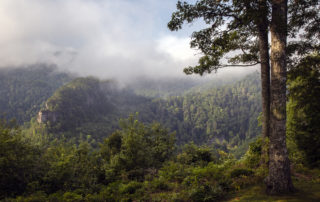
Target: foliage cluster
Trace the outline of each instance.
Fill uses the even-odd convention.
[[[319,105],[320,101],[320,56],[316,54],[305,57],[297,66],[296,66],[290,70],[288,78],[289,78],[288,86],[289,94],[289,101],[287,107],[288,114],[287,133],[292,149],[297,146],[294,155],[298,158],[294,159],[313,167],[320,167],[320,109]]]
[[[54,139],[43,144],[35,144],[30,139],[23,137],[18,129],[6,123],[1,123],[1,162],[0,166],[1,180],[1,198],[9,201],[121,201],[140,200],[172,200],[213,201],[223,198],[227,193],[240,189],[244,186],[255,182],[254,171],[245,167],[243,163],[239,163],[230,155],[221,150],[208,147],[199,147],[192,143],[185,146],[180,152],[176,153],[174,134],[170,134],[160,125],[156,123],[146,125],[136,120],[134,116],[130,116],[127,120],[121,120],[120,129],[116,131],[95,149],[90,144],[90,137],[77,144],[71,141]]]

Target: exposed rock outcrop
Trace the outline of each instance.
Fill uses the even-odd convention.
[[[56,112],[53,112],[46,109],[42,110],[41,109],[38,113],[37,119],[38,123],[56,122],[57,120],[57,116]]]

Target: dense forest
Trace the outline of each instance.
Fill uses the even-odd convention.
[[[15,114],[14,110],[7,114],[9,118],[1,120],[1,198],[11,201],[88,201],[151,200],[214,201],[227,198],[236,192],[261,181],[265,175],[265,168],[260,165],[262,151],[260,135],[261,128],[259,124],[261,105],[259,73],[255,72],[237,81],[231,81],[222,86],[211,83],[201,83],[187,87],[179,96],[152,96],[152,89],[147,91],[146,85],[142,94],[142,84],[138,87],[140,93],[136,93],[133,85],[129,87],[120,87],[116,82],[109,80],[105,81],[92,77],[76,78],[60,73],[67,83],[61,83],[49,97],[42,93],[36,94],[42,101],[36,109],[56,116],[54,120],[51,116],[39,121],[39,114],[34,112],[26,113],[24,117],[32,117],[22,125],[8,120],[14,115],[20,120],[19,114]],[[288,124],[288,131],[290,158],[295,166],[295,174],[301,186],[307,186],[302,179],[306,178],[314,180],[307,189],[313,190],[319,181],[317,170],[309,170],[319,166],[318,146],[319,138],[312,132],[318,130],[315,121],[317,106],[297,94],[301,88],[307,90],[306,86],[312,86],[316,95],[319,84],[317,63],[313,66],[303,66],[290,72],[288,113],[290,118]],[[18,74],[22,77],[32,71],[35,76],[45,71],[44,78],[54,77],[45,81],[55,80],[58,74],[53,69],[39,68],[6,70],[7,77]],[[8,96],[7,99],[20,103],[27,109],[33,107],[34,103]],[[15,91],[20,92],[26,85],[15,86]],[[302,124],[308,124],[309,132],[304,130]],[[301,118],[312,122],[300,122]],[[317,196],[310,196],[311,202]],[[311,110],[314,114],[307,112]]]
[[[12,119],[14,118],[20,123],[28,121],[37,114],[41,107],[41,105],[46,100],[62,85],[72,80],[72,76],[66,73],[57,72],[57,67],[50,65],[40,64],[38,65],[33,65],[29,67],[21,68],[0,68],[0,112],[5,115],[7,119]]]
[[[16,1],[2,1],[4,29],[0,34],[0,42],[4,45],[0,70],[0,201],[18,202],[67,201],[195,201],[320,201],[320,7],[319,0],[302,0],[178,1],[166,27],[171,31],[178,31],[189,25],[196,29],[191,34],[190,47],[198,52],[193,57],[182,58],[180,54],[189,54],[179,46],[186,41],[180,35],[154,39],[155,31],[160,35],[168,33],[154,29],[149,36],[143,34],[153,25],[150,16],[170,4],[154,4],[150,2],[152,13],[145,13],[140,1],[134,1],[134,7],[139,12],[122,12],[116,26],[111,26],[120,7],[122,11],[129,5],[132,11],[133,4],[120,2],[116,6],[102,3],[79,1],[66,5],[61,1],[52,3],[28,2],[35,9],[30,18],[21,14],[25,10],[29,11],[27,4],[19,4],[19,15],[15,14]],[[185,74],[194,74],[208,77],[176,77],[172,75],[154,78],[155,72],[160,71],[140,72],[154,67],[162,69],[191,62],[184,69]],[[85,73],[78,76],[60,69],[95,69],[102,74],[96,77]],[[261,70],[242,76],[236,74],[233,67],[257,68]],[[54,10],[60,8],[62,16],[52,21],[45,9],[48,5]],[[220,77],[211,75],[226,67],[230,67],[231,75]],[[82,10],[81,19],[70,20],[78,10]],[[114,8],[115,13],[102,16],[100,6],[104,12]],[[137,30],[142,28],[142,32],[126,34],[126,30]],[[18,66],[22,64],[34,64],[38,61],[48,61],[42,64]],[[163,21],[164,14],[162,10],[157,21]],[[117,74],[127,67],[126,76]],[[90,27],[78,26],[89,21]],[[48,22],[48,27],[36,27]],[[21,33],[13,31],[22,26]],[[58,36],[54,32],[59,24]],[[121,80],[106,78],[126,78]]]
[[[243,143],[259,135],[258,117],[261,110],[259,93],[260,91],[258,73],[254,73],[239,81],[230,82],[230,84],[221,86],[211,83],[211,88],[207,88],[209,84],[203,84],[186,89],[180,96],[168,96],[161,98],[153,98],[150,96],[137,95],[132,84],[130,88],[121,88],[113,81],[100,81],[94,77],[81,78],[77,78],[56,90],[50,98],[43,105],[41,112],[50,118],[41,121],[40,125],[35,118],[31,122],[34,131],[46,129],[48,133],[51,133],[69,138],[79,138],[79,133],[83,136],[91,135],[91,137],[97,141],[101,141],[116,129],[118,128],[118,119],[125,118],[132,114],[139,113],[139,119],[145,123],[159,122],[171,131],[175,131],[178,145],[192,141],[199,145],[204,144],[217,144],[226,148],[225,150],[237,147]]]

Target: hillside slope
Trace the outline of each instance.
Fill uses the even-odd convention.
[[[100,140],[111,134],[117,128],[119,119],[125,118],[130,114],[138,112],[140,121],[150,123],[155,121],[159,122],[172,131],[176,131],[176,135],[179,145],[193,140],[196,144],[209,144],[213,143],[226,148],[232,148],[241,144],[245,141],[257,136],[260,130],[258,123],[257,118],[261,110],[260,99],[260,88],[259,75],[255,73],[233,84],[201,90],[197,89],[189,92],[182,96],[171,96],[166,99],[158,98],[150,98],[138,95],[132,90],[124,88],[118,88],[114,82],[110,81],[100,81],[91,77],[76,79],[57,90],[46,102],[46,106],[43,111],[55,114],[56,120],[50,120],[42,122],[48,127],[50,132],[57,134],[61,133],[69,137],[76,137],[80,134],[93,136],[95,139]]]
[[[20,68],[14,68],[0,69],[0,114],[5,116],[8,120],[14,118],[20,123],[28,121],[37,114],[40,108],[42,103],[50,97],[56,90],[58,88],[64,84],[72,80],[72,76],[66,73],[61,73],[57,71],[56,67],[47,65],[35,65],[30,67]]]

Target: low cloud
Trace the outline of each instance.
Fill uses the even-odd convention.
[[[174,3],[169,0],[159,3],[159,1],[141,0],[130,1],[124,0],[111,1],[87,0],[30,0],[26,1],[14,0],[0,0],[0,42],[2,49],[0,55],[1,67],[27,65],[38,63],[55,63],[62,69],[79,73],[85,75],[94,75],[105,77],[121,78],[126,79],[134,76],[149,75],[182,75],[182,68],[197,60],[195,55],[189,47],[189,38],[172,36],[166,29],[166,24],[170,16],[170,12],[166,6],[170,6],[174,10]]]
[[[189,48],[190,36],[190,26],[179,32],[171,33],[166,26],[175,7],[175,1],[169,0],[86,0],[30,0],[26,1],[16,0],[0,0],[0,42],[1,48],[0,55],[1,67],[29,65],[37,63],[45,63],[56,64],[60,69],[75,72],[81,75],[93,75],[105,78],[113,78],[127,80],[134,77],[149,76],[161,77],[166,76],[183,76],[183,67],[196,64],[199,53]]]
[[[158,49],[160,52],[167,53],[173,59],[178,62],[179,61],[181,62],[186,61],[191,59],[192,60],[196,59],[199,54],[198,51],[190,49],[190,38],[187,37],[183,38],[179,38],[175,36],[169,35],[168,36],[162,37],[158,42]]]

